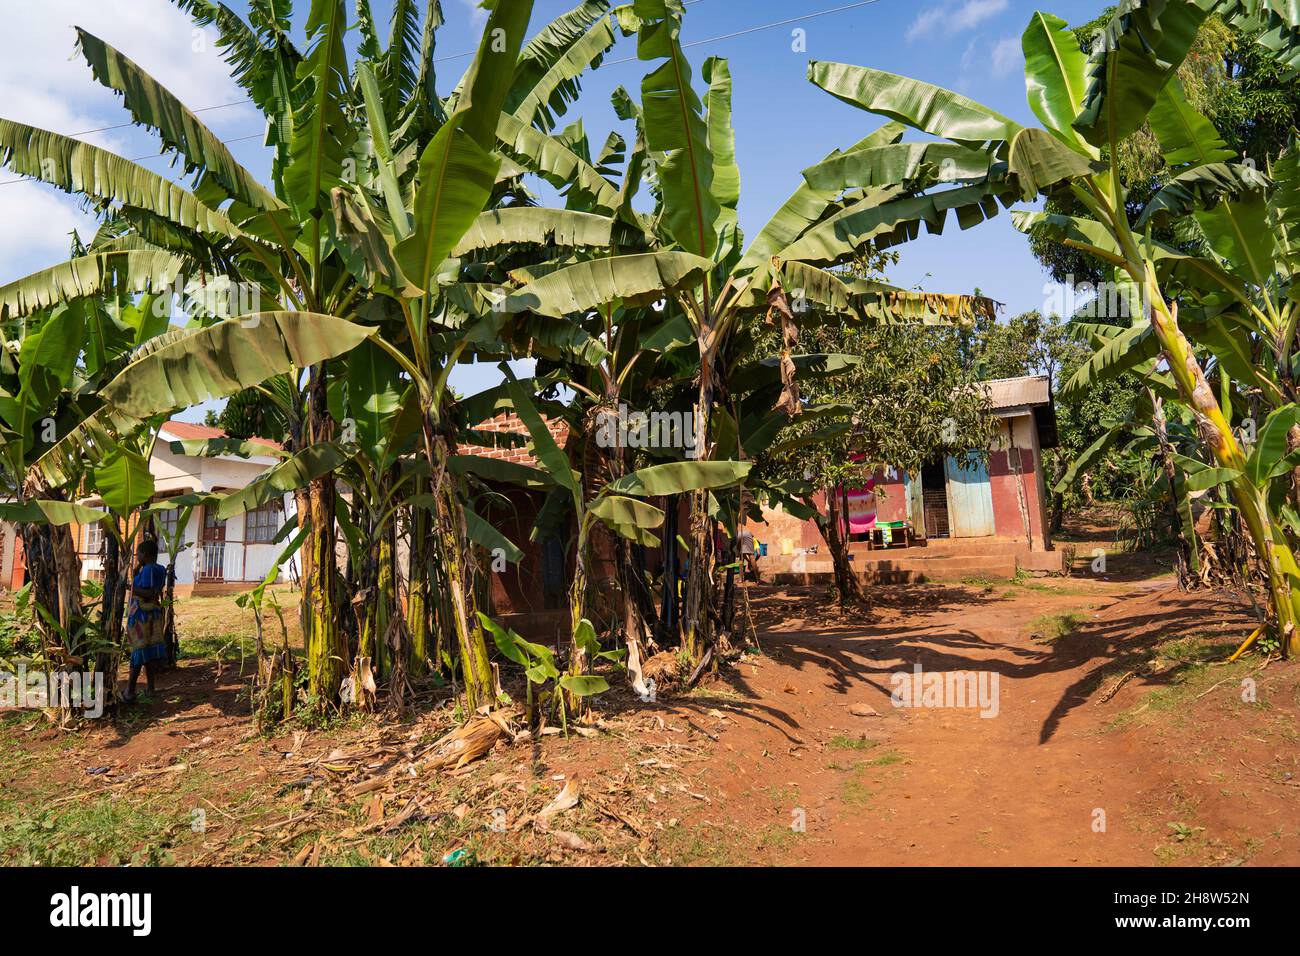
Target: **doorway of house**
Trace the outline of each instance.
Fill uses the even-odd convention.
[[[204,506],[203,511],[204,515],[201,535],[198,571],[196,581],[214,581],[219,582],[224,580],[225,539],[226,521],[218,517],[215,507]]]
[[[922,504],[925,534],[927,538],[950,538],[950,532],[945,463],[941,460],[924,465],[921,472]]]

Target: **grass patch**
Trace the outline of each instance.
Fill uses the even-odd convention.
[[[190,658],[216,660],[235,662],[242,660],[255,660],[256,643],[253,637],[245,635],[223,634],[208,634],[200,636],[187,638],[182,636],[180,643],[182,658]]]
[[[828,742],[827,747],[833,750],[852,750],[859,751],[866,750],[876,747],[878,743],[863,736],[855,737],[844,735],[837,735]]]
[[[30,798],[21,802],[6,802],[0,809],[0,861],[17,866],[158,865],[173,863],[172,849],[180,832],[189,833],[189,815],[175,810],[166,811],[135,805],[119,795],[108,795],[41,809],[39,802]]]
[[[866,762],[866,766],[875,767],[880,767],[898,764],[906,761],[905,755],[898,751],[894,750],[889,750],[876,757],[873,758]]]
[[[1181,722],[1193,717],[1190,705],[1217,685],[1222,685],[1219,691],[1236,706],[1267,710],[1269,704],[1261,699],[1250,701],[1242,700],[1241,681],[1258,667],[1258,661],[1246,658],[1230,663],[1222,663],[1237,647],[1235,640],[1224,641],[1221,634],[1201,635],[1193,634],[1157,644],[1135,680],[1146,680],[1162,684],[1147,692],[1141,703],[1118,714],[1106,725],[1106,731],[1113,731],[1164,713],[1172,713],[1176,721]]]
[[[1052,643],[1073,633],[1088,621],[1088,616],[1085,612],[1072,611],[1052,614],[1045,614],[1031,621],[1029,627],[1031,639],[1038,643]]]
[[[961,578],[961,583],[967,586],[981,588],[986,591],[993,591],[997,585],[1006,583],[1006,579],[995,579],[983,576],[971,576]]]
[[[851,778],[843,781],[840,788],[840,795],[843,802],[848,805],[859,806],[866,806],[875,795],[861,780]]]

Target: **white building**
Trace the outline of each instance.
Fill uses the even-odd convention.
[[[240,592],[263,580],[286,546],[284,541],[271,543],[295,509],[294,495],[286,494],[257,509],[221,521],[214,506],[197,505],[192,510],[175,564],[178,594]],[[194,492],[223,493],[241,489],[282,459],[271,452],[280,448],[276,443],[258,438],[251,441],[268,447],[268,455],[200,457],[172,451],[172,442],[226,437],[218,428],[171,420],[162,427],[149,464],[155,483],[154,501]],[[25,565],[13,526],[6,524],[0,528],[0,584],[13,589],[25,584]],[[100,578],[103,571],[103,529],[100,525],[73,526],[81,559],[83,578]],[[165,552],[165,541],[173,535],[180,508],[160,512],[160,520],[165,524],[159,562],[167,566],[173,558]],[[297,574],[296,556],[279,567],[279,580],[286,580]],[[93,507],[97,502],[93,499],[83,502]]]

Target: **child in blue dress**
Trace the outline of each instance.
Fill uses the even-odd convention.
[[[132,580],[130,606],[127,624],[131,652],[128,689],[123,699],[128,703],[136,701],[136,686],[141,669],[145,671],[148,694],[155,693],[155,677],[159,664],[167,655],[164,632],[164,620],[162,597],[166,585],[167,571],[165,567],[157,563],[158,547],[155,540],[142,540],[137,549],[137,564],[139,569]]]

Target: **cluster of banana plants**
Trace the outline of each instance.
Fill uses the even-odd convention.
[[[933,230],[952,208],[965,229],[1017,202],[1067,192],[1088,214],[1075,217],[1018,211],[1014,223],[1089,253],[1109,269],[1128,309],[1126,328],[1098,340],[1098,353],[1080,373],[1080,382],[1104,369],[1133,370],[1148,362],[1148,380],[1167,378],[1166,396],[1178,401],[1194,420],[1205,480],[1225,482],[1268,585],[1271,630],[1290,653],[1300,652],[1300,587],[1290,509],[1277,482],[1290,480],[1289,451],[1300,437],[1290,383],[1297,314],[1294,284],[1297,193],[1294,150],[1267,170],[1236,159],[1208,123],[1189,106],[1175,75],[1200,26],[1211,13],[1252,32],[1265,49],[1291,68],[1300,60],[1300,14],[1285,5],[1217,0],[1125,0],[1085,51],[1059,17],[1035,12],[1022,38],[1029,105],[1043,127],[1026,127],[961,95],[915,80],[853,65],[813,62],[808,73],[813,82],[847,103],[904,123],[935,139],[874,149],[833,159],[804,172],[808,182],[844,189],[895,185],[906,195],[846,219],[836,238],[872,236],[879,245],[903,241],[916,234],[912,217],[919,208]],[[1158,140],[1171,176],[1133,222],[1129,219],[1117,145],[1145,126]],[[1153,239],[1150,224],[1173,223],[1188,244],[1172,246]],[[1234,417],[1258,423],[1252,448],[1233,427]],[[1216,390],[1206,373],[1220,362],[1225,372]]]
[[[385,36],[366,1],[310,0],[300,50],[289,0],[251,0],[244,18],[216,0],[174,0],[200,25],[214,29],[237,82],[266,120],[271,176],[262,183],[185,104],[107,41],[80,29],[78,47],[96,81],[115,92],[134,123],[152,132],[182,172],[176,182],[104,149],[17,121],[0,119],[0,165],[83,199],[102,216],[98,235],[66,261],[0,288],[0,318],[9,345],[0,360],[0,424],[10,517],[23,523],[37,599],[61,623],[75,620],[76,553],[66,526],[102,520],[118,570],[98,619],[108,647],[120,646],[122,579],[134,536],[150,532],[153,490],[147,463],[162,422],[179,410],[230,396],[256,405],[267,436],[283,443],[281,460],[239,493],[180,501],[228,517],[291,493],[297,505],[279,540],[300,556],[307,701],[320,711],[365,698],[379,676],[400,704],[409,681],[431,669],[454,675],[467,714],[498,700],[484,624],[483,555],[496,550],[517,561],[523,552],[475,509],[484,481],[508,481],[547,493],[542,526],[571,529],[569,710],[601,685],[588,670],[601,651],[589,602],[592,537],[609,533],[623,620],[601,622],[625,638],[630,671],[644,646],[677,641],[698,665],[726,647],[730,615],[717,583],[730,566],[713,553],[719,527],[732,539],[761,500],[793,501],[807,493],[775,481],[747,487],[750,465],[795,417],[842,414],[801,401],[797,377],[835,374],[853,357],[798,353],[799,327],[815,322],[950,322],[992,312],[989,299],[906,291],[840,271],[879,234],[844,229],[865,210],[889,210],[911,187],[865,182],[846,189],[808,178],[746,246],[737,223],[739,186],[727,61],[707,59],[701,98],[681,46],[681,0],[583,1],[526,39],[533,3],[492,2],[474,61],[448,95],[438,93],[433,54],[442,15],[438,0],[396,2]],[[615,133],[594,155],[580,123],[556,130],[588,69],[596,67],[622,34],[650,68],[636,97],[620,87],[614,107],[637,131],[632,149]],[[648,410],[679,411],[689,423],[678,446],[643,449],[597,439],[601,418],[630,398]],[[505,440],[475,427],[507,409],[522,419],[538,468],[460,453],[460,446]],[[447,384],[458,362],[535,359],[536,373],[467,397]],[[690,526],[680,538],[689,570],[684,594],[664,575],[662,613],[639,554],[656,545],[678,567],[676,502],[689,499]],[[890,122],[826,164],[901,148],[902,124]],[[266,454],[266,447],[219,439],[181,445],[185,454]],[[561,191],[564,208],[547,208],[528,190],[533,176]],[[557,446],[539,410],[570,425],[570,448]],[[758,348],[765,322],[782,330],[778,355]],[[271,681],[289,709],[287,659]],[[897,221],[911,228],[930,215],[919,205]],[[266,587],[249,596],[260,621]],[[76,503],[92,496],[108,514]]]

